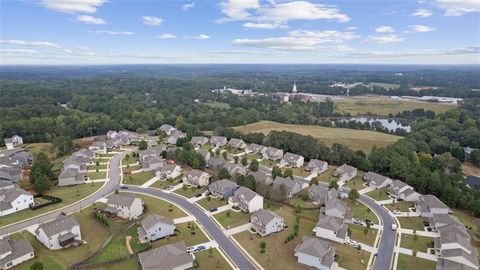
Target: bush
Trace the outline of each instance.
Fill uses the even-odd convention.
[[[44,268],[42,263],[40,262],[34,262],[30,267],[31,270],[43,270]]]

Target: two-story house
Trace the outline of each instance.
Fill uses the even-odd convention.
[[[183,178],[183,182],[185,185],[197,187],[200,186],[208,186],[211,175],[209,173],[199,170],[192,170],[187,172]]]
[[[0,269],[4,270],[12,268],[21,263],[31,259],[35,256],[33,247],[27,239],[23,239],[15,240],[9,237],[5,237],[0,240]]]
[[[233,196],[228,199],[228,203],[234,207],[241,209],[243,212],[252,213],[260,209],[263,209],[263,197],[255,192],[247,188],[242,186],[236,190]]]
[[[118,216],[122,218],[130,220],[137,219],[143,214],[144,207],[141,199],[134,196],[130,194],[120,195],[114,194],[109,197],[107,201],[107,207],[103,210],[110,213],[113,213]]]
[[[357,174],[357,168],[350,166],[346,164],[343,164],[334,171],[333,175],[340,178],[341,181],[349,181],[353,179]]]
[[[290,167],[297,168],[302,167],[304,163],[304,157],[299,155],[288,152],[284,155],[282,162],[282,164],[286,164],[285,165]]]
[[[253,213],[250,218],[251,227],[255,230],[255,232],[262,236],[266,236],[274,233],[282,231],[284,228],[284,221],[282,217],[274,212],[267,210],[263,209],[259,209]]]
[[[227,199],[232,196],[233,196],[235,191],[238,189],[239,185],[236,183],[230,180],[226,179],[221,179],[209,185],[209,188],[208,188],[212,195],[220,198]]]
[[[2,217],[26,209],[35,204],[34,200],[33,195],[28,192],[24,190],[19,188],[14,187],[12,188],[8,188],[0,189],[0,217]]]
[[[137,232],[140,242],[144,243],[145,242],[155,241],[155,240],[170,236],[175,234],[175,226],[173,220],[169,218],[155,214],[151,214],[142,220],[141,226],[137,228]]]
[[[38,240],[46,247],[51,250],[56,250],[66,248],[73,245],[78,245],[83,243],[82,238],[80,226],[76,219],[72,215],[68,216],[63,215],[59,215],[53,220],[48,222],[42,223],[39,226],[35,231],[35,235]]]

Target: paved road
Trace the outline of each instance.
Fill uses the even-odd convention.
[[[30,226],[37,224],[41,222],[45,222],[56,218],[62,211],[69,214],[77,211],[83,207],[93,204],[97,200],[113,192],[118,187],[120,179],[120,170],[119,165],[126,152],[123,152],[119,154],[114,156],[111,161],[111,165],[109,169],[110,176],[110,180],[101,188],[101,190],[90,197],[81,200],[65,208],[57,210],[53,212],[28,220],[18,223],[10,225],[0,228],[0,236],[11,234],[22,230]]]

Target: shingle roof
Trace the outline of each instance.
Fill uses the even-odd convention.
[[[259,196],[257,193],[245,187],[242,186],[236,190],[234,194],[236,195],[234,196],[241,198],[246,201],[248,202],[252,200],[254,197]]]
[[[342,165],[335,170],[338,172],[343,173],[354,174],[357,169],[355,167],[345,164]]]
[[[70,230],[79,224],[75,218],[71,215],[70,216],[59,215],[57,218],[51,221],[43,223],[41,223],[35,232],[38,235],[40,231],[44,231],[48,238],[49,237],[59,233],[63,231]]]
[[[34,252],[34,250],[32,246],[28,240],[27,239],[13,240],[7,237],[0,239],[0,255],[5,254],[6,252],[10,252],[12,253],[8,255],[0,260],[0,266],[4,267],[3,266],[7,263],[10,262],[27,254]]]
[[[154,226],[159,223],[161,224],[172,225],[174,224],[173,220],[164,216],[161,216],[156,214],[152,214],[143,219],[141,223],[143,228],[148,231],[148,230]]]
[[[288,152],[286,153],[285,154],[283,158],[284,160],[290,163],[294,163],[299,160],[302,156]]]
[[[279,215],[274,212],[264,209],[259,209],[252,214],[251,218],[256,218],[259,222],[260,224],[265,225],[269,223],[272,220],[276,218],[283,220],[283,218]]]
[[[111,204],[115,205],[124,206],[130,208],[135,200],[137,198],[131,194],[121,195],[114,194],[109,197],[107,201],[107,204]]]
[[[318,258],[323,265],[329,266],[333,265],[335,250],[328,241],[312,237],[303,236],[301,243],[295,248],[295,252],[299,252]]]
[[[184,241],[180,241],[175,243],[166,245],[147,251],[138,254],[139,259],[142,266],[143,270],[169,270],[193,262],[193,255],[186,253],[186,246]]]
[[[4,189],[0,190],[0,201],[11,202],[13,201],[22,195],[33,196],[33,195],[26,191],[22,189],[18,188],[12,188],[8,189]]]
[[[320,160],[316,159],[311,159],[308,164],[308,167],[311,168],[320,168],[326,165],[327,165],[329,164],[325,161]]]

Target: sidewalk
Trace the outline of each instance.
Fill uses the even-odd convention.
[[[193,197],[188,199],[189,202],[194,203],[206,197],[204,192],[203,194],[202,192],[202,195],[198,197]]]
[[[158,178],[160,177],[156,176],[152,178],[143,184],[142,183],[141,187],[146,188],[147,188],[153,184],[160,179]]]
[[[437,261],[437,256],[435,255],[430,254],[422,252],[417,252],[416,257],[421,258],[432,261]],[[395,249],[396,252],[412,256],[412,250],[396,246]]]
[[[241,225],[224,231],[225,235],[230,236],[234,234],[240,233],[241,232],[249,230],[251,228],[251,224],[250,223],[246,223],[248,224]]]
[[[177,218],[173,220],[174,222],[174,224],[178,224],[187,222],[196,221],[196,218],[194,216],[188,215],[187,217]]]
[[[376,189],[372,187],[366,187],[358,191],[360,195],[361,194],[364,194],[374,190]]]
[[[433,237],[433,238],[438,237],[439,237],[439,234],[436,232],[432,232],[426,231],[416,230],[416,234],[420,236]],[[400,232],[403,234],[407,234],[414,235],[413,230],[409,229],[400,228]]]

